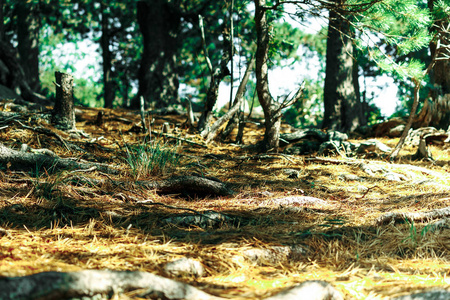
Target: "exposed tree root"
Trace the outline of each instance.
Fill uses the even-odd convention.
[[[22,277],[6,277],[0,279],[0,299],[7,300],[38,299],[42,300],[79,298],[105,294],[112,296],[125,292],[137,290],[143,290],[138,296],[153,299],[219,300],[223,298],[208,294],[190,285],[146,272],[134,271],[85,270],[76,272],[44,272]],[[288,288],[273,296],[265,299],[310,299],[319,300],[330,299],[339,300],[343,299],[342,295],[330,284],[324,281],[306,281],[292,288]]]
[[[182,299],[203,300],[225,299],[210,295],[190,285],[146,272],[111,271],[87,270],[83,271],[63,273],[61,272],[45,272],[23,277],[0,278],[0,299],[6,300],[37,299],[45,300],[54,299],[62,299],[77,298],[93,296],[97,294],[107,294],[111,295],[123,292],[140,289],[145,289],[141,296],[148,296],[159,299]]]
[[[32,153],[14,150],[7,147],[0,143],[0,164],[8,168],[15,169],[35,170],[38,168],[44,168],[48,171],[62,169],[67,169],[71,170],[76,169],[88,169],[94,167],[96,167],[99,171],[110,174],[118,174],[119,171],[104,164],[94,163],[82,161],[77,161],[73,159],[65,158],[60,158],[56,156],[52,156],[38,153]]]
[[[381,216],[376,219],[376,225],[380,225],[398,222],[403,222],[407,221],[414,222],[426,221],[448,217],[450,216],[450,207],[439,209],[435,209],[430,211],[414,213],[394,212],[388,213]]]
[[[234,194],[234,191],[230,189],[223,183],[219,181],[213,180],[207,178],[194,176],[176,176],[165,180],[153,181],[139,181],[135,183],[152,189],[155,188],[159,193],[166,194],[170,193],[172,194],[176,193],[180,194],[197,195],[202,196],[207,195],[226,196]]]
[[[136,185],[150,189],[155,189],[157,193],[164,194],[177,194],[193,196],[229,196],[234,194],[235,192],[224,183],[219,181],[203,177],[191,176],[175,176],[167,179],[154,181],[138,181],[134,182],[114,180],[108,176],[109,180],[118,187],[126,190],[130,190],[130,184]],[[87,178],[81,176],[77,176],[79,183],[87,183],[91,185],[99,185],[105,182],[102,180]]]

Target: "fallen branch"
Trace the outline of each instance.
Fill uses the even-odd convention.
[[[61,272],[45,272],[22,277],[0,278],[0,299],[6,300],[37,299],[45,300],[89,297],[100,294],[117,294],[118,292],[144,289],[140,296],[142,297],[151,295],[159,299],[192,299],[217,300],[222,298],[210,295],[190,285],[146,272],[114,271],[85,270],[85,271],[63,273]]]

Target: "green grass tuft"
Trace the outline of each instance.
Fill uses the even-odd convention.
[[[162,175],[170,171],[179,161],[179,156],[177,153],[177,146],[169,146],[166,144],[160,142],[154,141],[147,143],[145,141],[136,146],[132,146],[126,145],[127,156],[126,161],[130,167],[133,175],[136,179],[151,175]]]

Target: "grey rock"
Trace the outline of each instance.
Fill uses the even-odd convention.
[[[254,248],[245,250],[242,252],[244,257],[254,263],[258,265],[278,265],[287,261],[297,261],[304,257],[308,252],[307,248],[300,245],[292,245],[288,246],[273,246],[266,248]]]
[[[329,141],[321,144],[318,154],[318,155],[322,155],[337,154],[347,155],[351,156],[353,151],[357,148],[356,147],[354,143],[347,142],[333,141]]]
[[[203,265],[199,261],[189,258],[184,257],[184,258],[179,259],[168,263],[164,266],[164,270],[167,275],[174,276],[189,276],[202,277],[205,271]]]
[[[313,139],[318,140],[321,142],[328,140],[328,138],[327,134],[318,129],[302,129],[298,130],[294,131],[296,132],[282,134],[280,135],[280,139],[285,141],[289,143],[293,143],[298,141],[302,139]]]
[[[374,139],[370,139],[362,143],[360,143],[357,149],[357,153],[361,153],[370,152],[380,151],[386,153],[391,152],[392,149],[386,145]]]
[[[296,142],[292,147],[286,148],[283,152],[287,154],[296,155],[303,155],[311,153],[313,153],[319,150],[322,143],[322,142],[314,140],[301,140],[303,141]]]
[[[392,181],[396,181],[400,182],[403,181],[407,181],[408,179],[405,175],[392,172],[388,172],[384,174],[383,173],[383,177],[387,180]]]
[[[389,130],[388,135],[388,136],[392,138],[396,137],[400,137],[402,134],[405,128],[405,125],[403,124],[401,124]]]
[[[337,178],[342,181],[364,181],[364,178],[361,177],[357,175],[353,174],[339,174]]]
[[[228,225],[232,226],[235,222],[237,223],[239,222],[238,218],[229,216],[222,213],[218,213],[213,211],[205,211],[207,212],[196,214],[184,214],[166,218],[161,221],[164,224],[170,224],[182,227],[188,227],[197,226],[203,228],[217,228],[223,225]]]
[[[299,178],[300,172],[298,170],[292,169],[284,169],[283,172],[284,174],[288,175],[288,178],[293,178],[291,179],[298,178]]]
[[[277,204],[281,206],[289,206],[297,204],[298,205],[327,205],[328,203],[324,200],[317,198],[309,196],[289,196],[287,197],[271,199],[269,200],[271,204]]]
[[[348,140],[348,135],[344,133],[342,133],[338,131],[329,131],[327,136],[329,141],[338,141],[340,142]]]
[[[292,288],[289,288],[271,297],[265,298],[267,300],[296,300],[300,299],[317,300],[343,300],[344,298],[339,291],[337,291],[329,282],[314,280],[316,281],[307,281],[300,284]]]

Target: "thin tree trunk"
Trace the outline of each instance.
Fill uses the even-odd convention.
[[[395,160],[404,144],[405,141],[413,122],[414,117],[416,113],[419,102],[419,100],[420,82],[416,81],[415,82],[414,95],[414,99],[413,103],[408,120],[405,126],[405,128],[396,146],[390,154],[389,156],[389,160],[391,161]]]
[[[255,0],[255,24],[257,35],[256,66],[255,72],[256,74],[256,89],[259,101],[264,111],[265,123],[265,133],[262,145],[262,150],[265,151],[273,150],[277,151],[279,146],[279,137],[281,122],[281,114],[276,114],[279,108],[279,104],[275,102],[270,93],[268,81],[268,67],[267,63],[268,59],[269,43],[269,25],[266,17],[265,0]]]
[[[359,126],[363,126],[367,125],[368,121],[368,117],[365,112],[365,105],[363,102],[361,98],[361,94],[359,80],[359,66],[358,62],[356,58],[357,54],[357,51],[356,46],[353,46],[353,53],[354,57],[352,57],[353,59],[352,74],[353,86],[355,94],[355,100],[357,104],[357,106],[356,110],[359,111]],[[347,121],[351,122],[351,119]]]
[[[102,1],[101,4],[101,22],[102,34],[100,42],[102,50],[103,68],[103,83],[104,105],[105,108],[111,108],[113,104],[114,98],[114,94],[113,83],[111,79],[112,59],[111,51],[109,49],[110,44],[109,25],[109,16],[108,9]]]
[[[224,43],[224,49],[220,64],[219,66],[214,69],[213,68],[207,52],[206,47],[205,37],[203,25],[203,20],[202,16],[199,16],[199,26],[201,30],[201,37],[204,50],[205,59],[208,67],[210,71],[210,85],[208,90],[204,109],[198,123],[198,129],[202,136],[206,136],[210,130],[210,122],[212,115],[212,111],[217,101],[218,97],[219,86],[224,77],[231,74],[227,66],[231,59],[231,55],[228,49],[230,42],[230,38],[225,31],[223,35]]]
[[[421,86],[421,82],[418,78],[413,78],[412,80],[415,86],[414,91],[414,100],[407,123],[406,122],[405,128],[400,139],[398,143],[394,149],[389,156],[389,160],[392,161],[396,158],[404,143],[408,134],[409,130],[412,126],[415,116],[419,102],[419,93]],[[427,68],[422,75],[424,76],[430,73],[433,69],[440,58],[440,54],[447,49],[447,45],[450,45],[448,40],[447,43],[439,46],[438,48],[437,45],[432,53],[431,61]],[[450,34],[447,30],[438,33],[438,36],[449,36]]]
[[[268,74],[268,64],[267,66],[269,47],[269,42],[270,38],[269,31],[269,24],[267,20],[266,12],[267,8],[265,7],[266,1],[264,0],[255,0],[255,25],[257,37],[256,62],[256,66],[255,70],[256,76],[256,89],[259,101],[264,111],[265,125],[265,132],[264,139],[261,145],[261,150],[265,152],[270,151],[278,151],[282,112],[281,110],[293,104],[301,97],[304,87],[304,82],[293,97],[289,101],[286,97],[282,103],[275,102],[269,91]]]
[[[232,105],[227,113],[220,118],[211,126],[210,130],[206,132],[203,136],[207,136],[206,137],[207,142],[211,141],[218,135],[218,131],[220,127],[232,118],[238,111],[243,101],[243,97],[245,92],[245,88],[247,84],[248,80],[253,69],[255,60],[252,58],[247,67],[246,71],[242,80],[240,84],[234,100]]]

